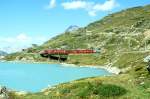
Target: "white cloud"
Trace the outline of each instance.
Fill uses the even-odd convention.
[[[96,16],[97,13],[103,11],[110,11],[119,5],[116,1],[117,0],[109,0],[105,1],[102,5],[101,3],[97,3],[89,1],[75,0],[73,1],[67,2],[63,2],[62,5],[64,9],[69,10],[73,10],[82,9],[86,11],[87,11],[90,16]]]
[[[16,38],[17,40],[22,41],[29,41],[31,38],[24,33],[19,34]]]
[[[97,12],[104,11],[110,11],[116,7],[120,6],[119,5],[119,3],[118,3],[114,0],[109,0],[104,3],[102,4],[95,4],[90,12],[91,13],[93,13],[93,15],[96,15]]]
[[[107,1],[103,4],[98,4],[94,5],[93,10],[107,11],[111,10],[117,6],[118,6],[118,3],[114,0],[109,0]]]
[[[0,37],[0,49],[8,52],[9,53],[19,51],[24,48],[30,47],[32,44],[41,44],[48,40],[50,38],[43,36],[33,36],[35,37],[29,36],[25,33],[21,33],[16,36],[14,37]]]
[[[51,9],[56,7],[56,0],[50,0],[49,5],[44,8],[48,9]]]
[[[96,16],[96,11],[92,10],[94,11],[88,11],[88,14],[91,16]]]
[[[62,6],[65,7],[63,8],[68,10],[73,9],[83,9],[81,8],[85,9],[87,6],[91,5],[91,3],[83,1],[73,1],[71,2],[66,2],[62,3]]]
[[[15,39],[11,38],[12,37],[8,37],[6,38],[0,38],[0,41],[2,41],[10,43],[15,42]]]

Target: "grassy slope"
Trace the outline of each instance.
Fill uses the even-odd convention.
[[[21,96],[16,99],[55,99],[77,99],[81,98],[86,99],[100,99],[98,98],[107,99],[114,99],[118,98],[123,99],[148,99],[150,96],[150,76],[145,68],[147,64],[143,62],[143,58],[149,54],[149,51],[145,52],[132,52],[135,51],[139,51],[143,50],[144,46],[144,41],[147,36],[143,33],[149,29],[150,29],[150,5],[143,7],[137,7],[129,9],[107,16],[101,20],[90,24],[86,27],[78,30],[72,33],[68,33],[62,34],[48,41],[41,46],[34,48],[30,48],[37,52],[43,49],[52,48],[62,48],[65,46],[66,49],[81,48],[88,48],[92,47],[97,48],[102,48],[103,50],[102,54],[88,55],[80,55],[76,56],[71,54],[67,63],[81,64],[88,65],[101,65],[106,64],[109,62],[114,62],[113,66],[121,68],[131,67],[126,73],[117,76],[103,77],[89,78],[71,82],[70,83],[62,84],[55,87],[57,88],[47,90],[47,91],[40,93],[33,94],[29,94],[25,96]],[[22,54],[28,57],[29,50],[28,52],[21,53],[21,55],[17,55],[18,53],[14,55],[10,55],[5,58],[10,59],[8,60],[13,60],[17,57],[21,57]],[[101,85],[103,89],[107,86],[113,91],[111,92],[101,89]],[[92,35],[85,35],[87,34],[86,30],[92,31]],[[121,34],[135,34],[138,33],[140,34],[136,36],[126,35]],[[37,61],[45,61],[37,57],[33,58]],[[130,44],[131,49],[129,49],[128,43],[129,39],[131,42],[131,46]],[[104,33],[111,33],[115,33],[111,35],[103,34]],[[115,88],[108,85],[116,85]],[[111,95],[112,92],[116,92],[115,95]],[[149,46],[149,39],[147,39],[147,43]],[[122,89],[114,89],[120,87]],[[124,94],[121,94],[123,90]],[[88,89],[93,88],[95,89]]]
[[[149,99],[150,95],[149,93],[150,91],[148,88],[150,87],[149,82],[150,84],[150,80],[136,79],[131,76],[127,74],[123,74],[123,75],[107,77],[100,77],[83,79],[79,80],[64,84],[61,84],[52,89],[49,89],[44,92],[33,94],[28,94],[24,96],[19,96],[15,99],[119,99]],[[139,84],[144,81],[145,83],[143,84]],[[110,90],[107,90],[108,89]]]

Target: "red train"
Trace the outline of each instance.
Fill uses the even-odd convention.
[[[95,50],[84,49],[80,50],[45,50],[39,53],[42,54],[46,54],[44,55],[53,54],[61,54],[65,55],[72,54],[84,54],[97,53],[97,51]]]

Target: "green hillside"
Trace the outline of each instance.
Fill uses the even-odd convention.
[[[15,60],[17,56],[17,58],[21,59],[23,57],[21,56],[27,57],[28,53],[35,52],[39,52],[42,50],[50,48],[54,48],[69,49],[73,49],[100,48],[104,50],[104,52],[108,54],[107,56],[112,56],[112,53],[114,56],[112,57],[116,57],[117,56],[113,53],[119,54],[118,53],[129,51],[140,51],[144,50],[145,46],[145,42],[147,42],[147,48],[149,44],[149,40],[150,34],[149,36],[150,30],[150,6],[148,5],[149,6],[131,8],[120,12],[109,15],[105,17],[101,20],[94,22],[83,28],[78,28],[80,29],[70,32],[66,32],[59,35],[44,43],[43,45],[39,46],[35,46],[31,48],[30,48],[23,52],[18,56],[18,53],[16,56],[16,53],[7,57],[6,58],[6,59],[11,60]],[[37,61],[40,61],[38,55],[36,60],[36,57],[32,57]],[[96,55],[101,59],[101,56],[103,57],[106,55],[102,55],[100,56]]]
[[[130,9],[124,10],[120,12],[113,14],[107,16],[103,18],[103,19],[90,24],[86,27],[80,29],[71,33],[65,33],[58,36],[52,39],[45,43],[40,47],[45,47],[45,48],[49,47],[54,48],[61,48],[65,47],[69,49],[76,48],[81,48],[100,47],[104,47],[108,45],[109,44],[114,44],[119,42],[116,41],[120,41],[120,43],[125,43],[122,38],[126,37],[130,37],[133,35],[125,35],[124,37],[123,34],[138,34],[139,32],[139,36],[135,37],[138,41],[140,41],[142,40],[138,37],[142,37],[140,35],[142,35],[145,30],[150,28],[150,22],[149,24],[150,18],[150,6],[146,6],[144,7],[137,7]],[[102,44],[102,43],[107,43],[103,45]],[[104,33],[108,33],[107,35]],[[118,36],[118,35],[122,35],[122,36]],[[113,33],[115,34],[110,34]],[[121,39],[122,41],[119,40]],[[88,45],[89,43],[89,47]],[[141,44],[142,46],[142,43]]]
[[[56,49],[56,48],[67,49],[80,49],[101,48],[101,54],[77,55],[69,55],[69,59],[65,63],[71,63],[81,65],[106,65],[111,63],[111,66],[117,67],[123,70],[122,74],[114,76],[106,77],[100,77],[83,79],[64,84],[59,85],[54,88],[45,90],[47,91],[34,94],[30,94],[23,96],[19,96],[16,99],[32,99],[149,99],[150,95],[150,75],[147,70],[146,67],[147,64],[143,62],[143,59],[150,54],[150,5],[142,7],[138,7],[132,8],[106,16],[101,20],[94,22],[90,24],[86,27],[80,28],[77,30],[63,33],[51,39],[40,46],[36,46],[29,48],[24,51],[6,56],[5,60],[25,60],[25,61],[29,60],[40,62],[38,61],[47,62],[57,62],[55,61],[46,59],[39,56],[38,52],[45,49],[51,48]],[[15,95],[11,93],[12,97]],[[108,88],[110,90],[104,90]]]

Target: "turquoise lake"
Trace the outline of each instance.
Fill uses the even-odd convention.
[[[42,89],[47,87],[50,86],[57,85],[61,83],[68,82],[73,80],[77,80],[77,79],[89,77],[98,76],[110,75],[110,73],[103,69],[92,68],[86,67],[66,67],[61,64],[32,64],[26,63],[28,64],[18,63],[10,63],[0,62],[0,85],[2,85],[14,90],[21,91],[37,92],[42,90]]]

